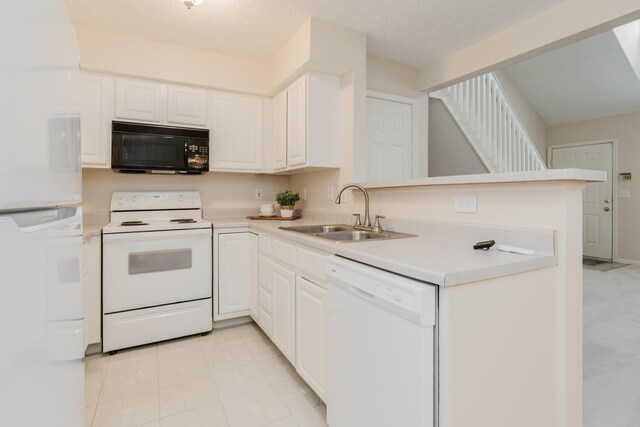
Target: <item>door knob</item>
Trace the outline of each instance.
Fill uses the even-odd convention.
[[[604,210],[606,212],[610,211],[610,208],[609,207],[605,207]]]
[[[605,199],[604,202],[605,203],[607,204],[611,202],[610,201],[609,199]]]

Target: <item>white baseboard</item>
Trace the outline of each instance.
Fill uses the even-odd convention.
[[[616,262],[634,265],[640,265],[640,260],[634,260],[628,259],[616,258],[614,261]]]

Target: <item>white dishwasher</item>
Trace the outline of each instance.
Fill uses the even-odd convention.
[[[332,427],[386,427],[391,426],[414,427],[435,426],[435,378],[436,286],[416,281],[369,266],[337,257],[329,257],[327,264],[328,294],[327,353],[327,422]]]

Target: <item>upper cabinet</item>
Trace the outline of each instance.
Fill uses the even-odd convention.
[[[287,91],[284,91],[273,98],[272,105],[273,129],[272,152],[272,167],[273,171],[281,171],[287,169]]]
[[[159,83],[137,80],[118,78],[116,81],[115,106],[115,119],[151,122],[163,122],[163,86]]]
[[[83,167],[96,168],[111,168],[111,125],[114,109],[114,78],[95,74],[83,73],[81,87],[81,105],[80,109],[81,123],[81,158]]]
[[[168,103],[167,122],[180,125],[207,126],[207,113],[206,108],[207,100],[205,91],[196,89],[178,86],[167,86],[167,97]]]
[[[340,77],[322,73],[310,72],[299,78],[273,99],[273,138],[271,171],[302,171],[306,168],[321,168],[340,167]]]
[[[117,78],[115,85],[115,116],[117,120],[146,122],[171,125],[203,127],[207,127],[207,90],[174,85],[167,85],[155,82],[121,78]]]
[[[263,172],[264,168],[263,159],[263,129],[264,99],[260,98],[226,93],[212,93],[210,99],[211,114],[210,125],[210,171],[219,171]]]

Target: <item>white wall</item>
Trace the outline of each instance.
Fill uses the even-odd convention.
[[[547,140],[549,145],[591,141],[616,139],[618,143],[618,171],[614,171],[614,175],[620,172],[631,172],[633,179],[629,181],[618,181],[618,190],[629,190],[631,194],[631,199],[619,199],[614,194],[614,201],[617,205],[618,229],[616,248],[617,258],[640,261],[640,228],[639,224],[640,212],[640,112],[547,127]],[[616,175],[611,179],[617,179]]]
[[[250,94],[267,95],[270,91],[268,62],[248,59],[164,43],[83,27],[75,27],[80,47],[82,69],[168,81]]]
[[[456,122],[440,99],[429,98],[429,143],[428,147],[429,153],[428,157],[429,161],[428,169],[430,177],[488,173],[487,169]]]
[[[412,98],[417,98],[425,93],[418,91],[420,70],[419,69],[388,60],[376,57],[368,54],[366,58],[367,82],[367,89]]]
[[[109,212],[111,193],[115,191],[127,191],[196,190],[200,192],[204,209],[218,210],[222,216],[226,210],[233,216],[234,212],[255,208],[256,214],[261,203],[275,202],[275,192],[289,188],[289,177],[235,173],[224,173],[212,172],[201,175],[164,175],[116,173],[110,170],[100,169],[83,169],[83,209],[88,213],[105,213]],[[255,191],[258,187],[263,190],[263,200],[255,200]]]

